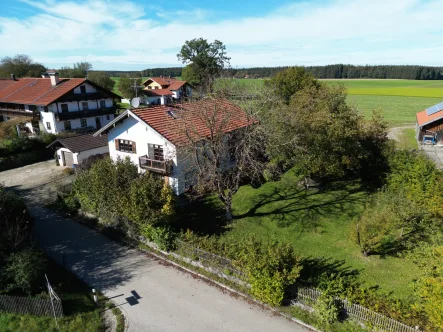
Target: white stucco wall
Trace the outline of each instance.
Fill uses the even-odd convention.
[[[94,155],[101,154],[109,153],[109,149],[107,145],[103,147],[97,148],[79,152],[80,153],[73,153],[73,160],[74,164],[78,164],[89,157]],[[60,166],[66,166],[64,165],[63,164],[63,160],[62,153],[63,151],[70,152],[72,152],[71,151],[65,148],[61,148],[56,151]]]
[[[174,145],[168,141],[147,124],[138,121],[132,117],[129,117],[122,123],[111,129],[108,134],[109,151],[111,159],[115,160],[128,157],[135,165],[139,166],[139,157],[148,155],[148,144],[154,144],[163,146],[165,160],[173,160],[173,170],[168,179],[169,183],[173,189],[174,193],[178,195],[183,193],[179,181],[181,175],[180,166],[177,162],[176,149]],[[115,150],[115,139],[121,139],[133,141],[136,143],[136,153],[127,153]],[[139,167],[140,173],[145,171]]]
[[[92,93],[97,92],[97,89],[91,85],[87,83],[84,83],[74,89],[74,93],[76,94],[80,94],[81,93],[81,89],[80,86],[84,85],[86,88],[86,93]]]
[[[55,119],[54,114],[53,112],[47,112],[41,111],[40,114],[40,121],[42,124],[45,131],[45,132],[50,133],[56,133],[59,131],[57,131]],[[47,126],[47,122],[49,122],[51,127],[51,129],[48,129]]]

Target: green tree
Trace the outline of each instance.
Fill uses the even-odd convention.
[[[88,74],[87,78],[91,81],[95,83],[105,89],[112,91],[114,87],[115,83],[106,72],[102,71],[90,71],[92,72],[88,72]]]
[[[13,57],[5,57],[0,60],[0,77],[10,78],[9,77],[12,73],[17,77],[40,77],[42,73],[46,71],[46,68],[42,64],[34,62],[28,55],[19,54]]]
[[[289,104],[291,98],[294,94],[303,89],[312,87],[314,88],[318,88],[319,84],[315,78],[312,75],[308,73],[301,67],[292,67],[279,72],[270,80],[266,81],[267,86],[273,88],[276,94],[282,98],[286,104]]]
[[[130,75],[126,75],[121,77],[120,76],[120,80],[118,82],[118,89],[125,98],[130,99],[134,98],[137,95],[135,94],[139,95],[140,88],[137,87],[142,85],[141,84],[141,79],[139,78],[134,82],[134,80],[131,80]],[[135,82],[136,88],[134,88],[134,84]]]
[[[198,79],[198,83],[203,87],[207,87],[211,89],[214,79],[221,74],[223,69],[229,66],[229,58],[226,53],[226,46],[220,41],[216,40],[210,44],[206,39],[201,38],[197,38],[185,42],[177,56],[180,61],[185,64],[192,64],[192,70],[194,73],[193,77]]]
[[[92,65],[88,62],[78,62],[80,63],[76,63],[71,67],[62,67],[62,68],[58,70],[60,77],[67,78],[84,78],[88,76],[88,71],[92,70]]]
[[[181,78],[189,83],[189,84],[194,85],[198,85],[199,81],[199,75],[198,75],[196,66],[192,64],[188,64],[190,65],[185,66],[182,71]]]

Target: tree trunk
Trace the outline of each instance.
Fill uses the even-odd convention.
[[[226,217],[227,221],[232,221],[233,217],[232,216],[232,206],[231,202],[226,202],[225,205]]]

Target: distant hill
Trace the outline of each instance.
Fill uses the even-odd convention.
[[[342,79],[355,79],[362,78],[385,79],[401,79],[424,80],[443,80],[443,67],[438,67],[411,65],[383,65],[371,66],[369,65],[361,66],[338,64],[333,65],[319,66],[310,66],[304,67],[307,71],[313,74],[315,78]],[[243,78],[268,78],[273,77],[276,73],[290,67],[287,66],[283,67],[262,67],[226,69],[224,73],[226,77]],[[135,77],[157,77],[161,76],[168,77],[180,77],[182,73],[182,67],[172,67],[168,68],[153,68],[140,71],[107,71],[111,76],[118,77],[128,75]]]

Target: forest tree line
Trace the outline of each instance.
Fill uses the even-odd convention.
[[[400,79],[423,80],[439,80],[443,79],[443,67],[433,67],[413,65],[380,65],[372,66],[368,65],[362,66],[335,64],[334,65],[316,66],[310,66],[304,67],[306,71],[312,74],[315,78],[322,79],[357,79],[361,78],[378,79]],[[269,78],[273,77],[278,73],[290,67],[290,65],[285,67],[264,67],[242,68],[232,68],[224,69],[223,76],[237,78]],[[120,76],[129,75],[135,77],[157,77],[161,76],[168,77],[178,77],[182,76],[182,67],[173,67],[169,68],[153,68],[140,71],[106,71],[111,76]]]

